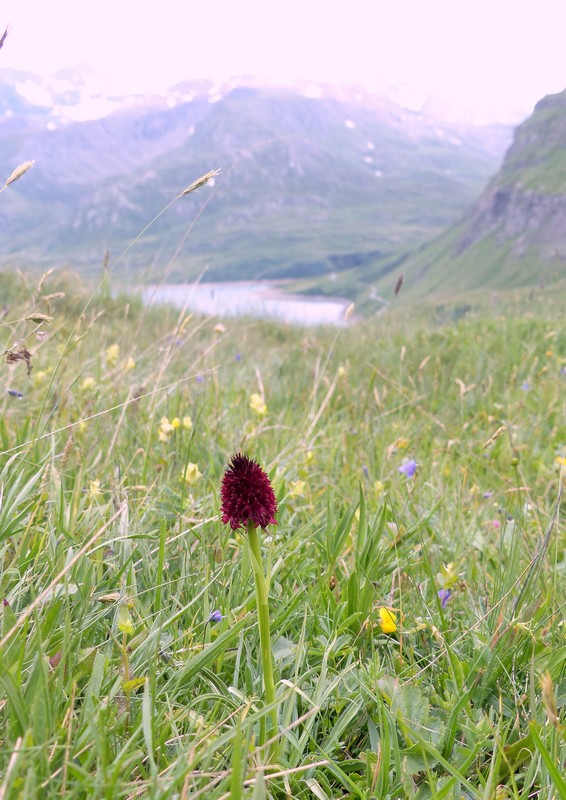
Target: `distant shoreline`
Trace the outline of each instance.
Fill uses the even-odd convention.
[[[309,326],[318,325],[346,326],[345,313],[350,304],[348,300],[339,297],[309,296],[284,293],[281,288],[284,281],[233,281],[142,285],[135,288],[136,293],[141,294],[145,304],[170,303],[180,307],[185,306],[196,312],[217,316],[248,316],[276,319],[289,323]]]

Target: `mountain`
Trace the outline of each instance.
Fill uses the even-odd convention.
[[[513,142],[506,155],[501,168],[469,211],[453,226],[434,240],[413,252],[403,262],[395,265],[392,272],[403,272],[405,276],[405,291],[414,296],[442,289],[446,291],[487,287],[508,288],[554,282],[566,276],[566,91],[545,97],[537,104],[532,115],[516,129]],[[374,284],[383,294],[392,293],[395,277],[375,270]]]
[[[111,250],[111,260],[136,240],[121,263],[122,272],[156,266],[161,272],[172,262],[171,278],[187,278],[206,270],[208,279],[319,277],[389,261],[441,231],[462,213],[498,167],[511,135],[507,127],[444,126],[437,120],[362,91],[301,84],[287,88],[262,85],[250,79],[239,79],[218,87],[209,81],[190,81],[172,88],[164,97],[110,97],[90,91],[80,72],[66,71],[47,84],[31,74],[0,70],[0,150],[6,176],[21,161],[36,159],[35,167],[5,193],[0,206],[4,264],[70,265],[82,269],[98,269],[106,248]],[[214,185],[177,200],[161,213],[194,179],[216,167],[222,170]],[[157,214],[160,218],[137,240],[138,235]]]

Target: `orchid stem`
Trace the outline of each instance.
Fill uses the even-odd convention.
[[[267,582],[262,564],[260,543],[257,529],[248,523],[247,531],[252,563],[255,578],[256,598],[260,641],[261,661],[266,705],[274,705],[270,711],[271,729],[263,733],[266,738],[260,737],[260,746],[278,733],[278,723],[277,708],[275,707],[276,697],[273,673]],[[271,753],[275,752],[273,747]]]

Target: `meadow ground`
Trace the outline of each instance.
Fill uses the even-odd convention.
[[[402,309],[342,330],[302,330],[259,321],[201,319],[169,309],[144,309],[139,302],[89,293],[72,280],[50,275],[38,283],[0,275],[1,316],[0,521],[0,800],[12,798],[423,798],[566,798],[564,704],[566,696],[565,539],[560,513],[560,488],[566,469],[566,342],[564,293],[549,291]],[[258,460],[269,474],[279,503],[278,523],[262,535],[262,552],[270,574],[269,598],[279,738],[265,745],[265,731],[274,711],[264,703],[253,572],[244,531],[234,531],[219,520],[220,483],[227,461],[238,450]]]

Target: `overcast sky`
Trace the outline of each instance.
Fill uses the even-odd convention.
[[[527,115],[541,96],[566,89],[566,0],[308,0],[199,0],[4,0],[0,5],[0,28],[9,23],[10,32],[0,56],[0,65],[20,68],[44,75],[81,62],[89,63],[104,86],[119,91],[160,91],[179,81],[197,77],[221,78],[246,73],[283,81],[295,78],[350,84],[360,83],[371,89],[397,84],[437,96],[457,110],[505,121]]]

